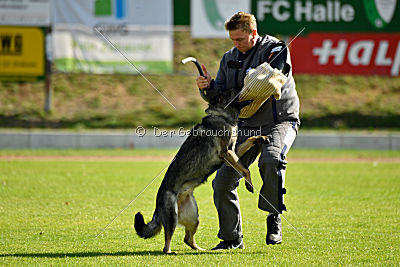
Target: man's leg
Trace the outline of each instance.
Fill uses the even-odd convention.
[[[268,136],[271,142],[263,146],[263,147],[259,161],[259,170],[263,181],[263,185],[260,191],[259,202],[258,206],[261,210],[268,211],[270,214],[267,219],[267,228],[268,228],[266,240],[267,244],[277,244],[282,242],[281,221],[279,215],[286,209],[283,196],[286,192],[284,185],[285,181],[286,161],[286,155],[291,147],[297,134],[297,126],[295,123],[285,122],[276,125],[269,131]]]
[[[216,176],[212,183],[214,191],[214,203],[217,209],[220,229],[219,230],[218,237],[224,240],[213,249],[225,249],[243,247],[242,242],[242,230],[240,209],[239,200],[237,192],[237,188],[242,177],[235,169],[224,164],[217,172]],[[241,157],[240,162],[247,167],[255,160],[261,147],[256,145],[247,152]],[[247,138],[239,138],[237,146]]]
[[[237,192],[241,175],[232,168],[224,164],[217,172],[216,176],[212,183],[214,194],[213,193],[215,207],[217,208],[220,229],[218,235],[220,239],[229,241],[237,239],[242,236],[241,219],[239,200]]]

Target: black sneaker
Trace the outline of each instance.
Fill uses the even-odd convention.
[[[212,250],[219,250],[236,249],[244,249],[244,247],[243,238],[241,237],[235,240],[227,241],[221,241],[218,245],[211,249]]]
[[[281,219],[278,214],[269,214],[267,218],[267,228],[266,243],[267,245],[272,244],[280,244],[282,241],[282,230]]]

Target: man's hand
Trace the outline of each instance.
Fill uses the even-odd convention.
[[[202,63],[202,67],[205,77],[201,76],[198,76],[196,79],[197,86],[201,89],[209,88],[211,81],[211,75],[207,72],[206,68]]]

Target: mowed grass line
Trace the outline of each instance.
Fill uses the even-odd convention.
[[[140,210],[148,222],[154,210],[156,193],[164,172],[99,238],[94,237],[169,163],[165,161],[156,162],[58,161],[2,160],[0,164],[0,264],[92,265],[97,264],[150,266],[157,265],[220,266],[257,265],[340,265],[399,265],[400,216],[400,175],[397,163],[366,162],[350,163],[292,163],[288,165],[286,186],[288,191],[286,202],[289,211],[283,214],[305,238],[303,238],[283,219],[284,243],[277,246],[265,246],[265,214],[257,209],[257,195],[246,192],[242,181],[239,191],[246,249],[225,252],[193,251],[183,243],[184,229],[179,227],[174,235],[172,249],[178,253],[174,256],[162,255],[163,233],[150,240],[139,239],[132,228],[133,214]],[[201,247],[209,249],[218,243],[218,221],[212,198],[211,176],[208,182],[196,189],[195,194],[199,206],[200,224],[196,239]],[[255,187],[259,190],[261,183],[256,164],[251,167]],[[319,157],[311,152],[301,152],[310,156]]]

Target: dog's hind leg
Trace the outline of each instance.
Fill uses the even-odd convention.
[[[185,233],[184,242],[193,249],[204,250],[197,245],[194,239],[194,235],[196,232],[199,224],[198,213],[198,209],[197,204],[193,195],[193,191],[187,191],[179,196],[178,203],[178,218],[179,216],[178,222],[185,226]]]
[[[174,254],[171,250],[171,243],[172,239],[173,231],[167,231],[164,227],[165,233],[164,231],[165,237],[165,244],[163,250],[164,253],[169,254]]]
[[[167,192],[164,199],[164,203],[162,204],[162,208],[158,211],[161,218],[162,223],[164,227],[165,243],[163,251],[164,253],[171,254],[171,240],[178,222],[178,216],[177,211],[178,213],[177,202],[177,198],[176,194],[169,192]]]

